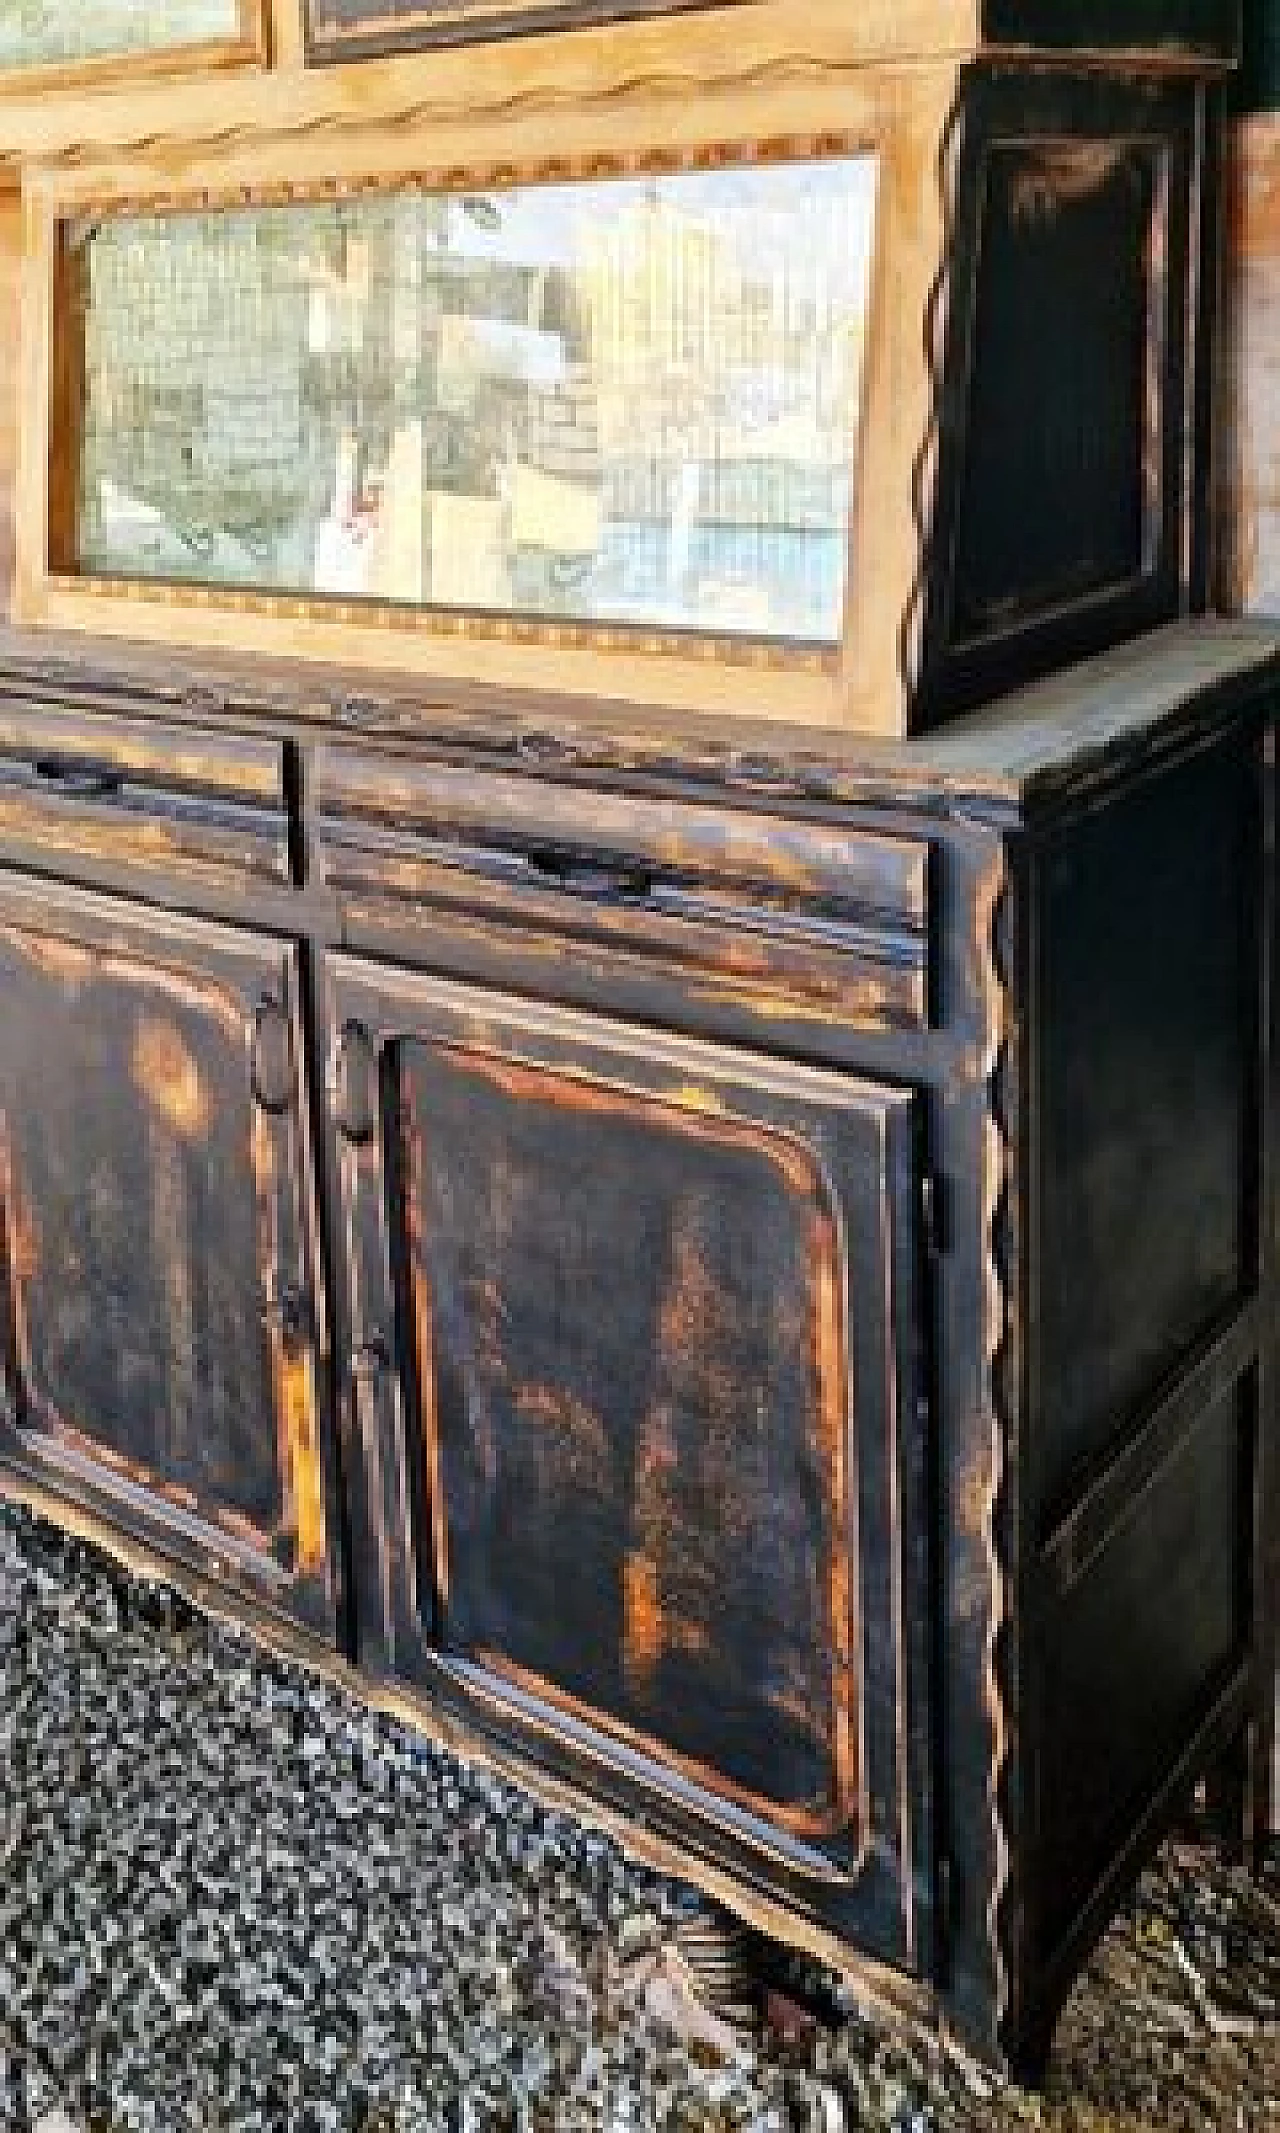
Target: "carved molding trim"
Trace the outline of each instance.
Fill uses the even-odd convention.
[[[907,717],[907,731],[913,730],[912,710],[924,675],[927,624],[934,561],[934,508],[942,441],[947,347],[950,320],[960,168],[965,132],[963,100],[958,96],[951,108],[939,142],[935,171],[942,216],[942,243],[937,272],[931,289],[923,323],[923,342],[929,381],[929,418],[911,469],[911,506],[917,546],[915,572],[899,633],[899,671]]]
[[[840,92],[867,88],[866,54],[783,48],[758,56],[727,39],[715,53],[701,53],[688,68],[656,62],[650,51],[607,79],[584,83],[563,66],[558,75],[527,69],[517,79],[467,80],[458,88],[415,74],[458,56],[452,52],[414,53],[364,63],[381,77],[368,99],[339,99],[329,90],[335,71],[323,65],[300,77],[264,76],[273,98],[258,112],[242,87],[233,116],[204,98],[190,113],[180,140],[184,155],[197,147],[205,157],[313,140],[330,145],[377,136],[380,147],[403,140],[409,149],[406,168],[420,166],[422,139],[445,129],[589,115],[616,115],[699,98],[760,97],[796,90],[838,98]],[[139,160],[162,159],[178,140],[172,115],[138,97],[123,112],[107,111],[89,138],[56,138],[56,112],[40,137],[18,142],[19,150],[63,171],[95,167],[106,147]],[[683,18],[690,24],[715,16],[710,5]],[[408,78],[393,85],[380,79],[393,68]],[[614,25],[619,37],[637,24]]]
[[[1014,1900],[1013,1856],[1017,1837],[1017,1611],[1018,1390],[1022,1337],[1017,1308],[1017,1179],[1019,1064],[1012,999],[1016,947],[1013,891],[1003,844],[984,881],[980,914],[986,1015],[984,1078],[987,1095],[982,1166],[982,1212],[984,1251],[984,1377],[990,1434],[990,1463],[983,1529],[990,1579],[983,1690],[991,1731],[987,1794],[992,1840],[992,1872],[987,1905],[987,1927],[995,1994],[994,2043],[1006,2048],[1021,2024],[1016,1985],[1021,1972],[1014,1943],[1021,1933]]]
[[[593,625],[541,620],[519,613],[495,615],[473,610],[399,606],[374,598],[355,600],[339,596],[255,593],[240,588],[165,579],[95,577],[88,575],[61,576],[53,582],[72,592],[119,608],[142,602],[181,613],[201,610],[255,616],[292,623],[334,623],[371,629],[389,637],[419,635],[462,642],[486,642],[690,661],[704,667],[726,666],[759,672],[830,678],[837,670],[838,654],[799,642],[655,630],[643,625]]]
[[[423,161],[421,140],[407,163],[318,177],[264,174],[247,184],[236,175],[122,186],[113,182],[85,206],[63,209],[64,219],[77,220],[87,212],[92,222],[135,216],[202,214],[359,199],[418,189],[443,194],[663,176],[829,161],[878,153],[877,142],[864,130],[829,127],[767,134],[727,134],[690,147],[655,142],[583,152],[510,157],[481,156]],[[416,120],[437,115],[428,106],[413,106],[388,128],[414,132]],[[513,114],[521,107],[522,99],[513,95],[500,109]],[[240,137],[241,128],[229,128],[222,139],[229,143]],[[554,102],[577,101],[565,95]]]

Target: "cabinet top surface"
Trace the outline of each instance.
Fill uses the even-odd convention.
[[[210,732],[283,730],[514,767],[536,777],[579,776],[686,781],[740,795],[915,807],[940,814],[966,812],[1001,822],[1037,816],[1219,730],[1280,678],[1280,630],[1262,623],[1212,620],[1174,624],[1008,697],[935,732],[907,741],[884,741],[768,721],[712,718],[535,694],[432,685],[360,670],[204,653],[166,654],[141,646],[62,633],[0,628],[0,702],[119,718],[150,715]]]

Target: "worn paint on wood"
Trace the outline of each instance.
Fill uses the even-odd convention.
[[[608,1785],[642,1790],[653,1812],[705,1827],[764,1873],[851,1907],[873,1945],[918,1968],[927,1958],[928,1887],[919,1862],[930,1840],[927,1769],[916,1759],[929,1671],[918,1595],[926,1558],[913,1203],[918,1187],[915,1101],[909,1093],[730,1050],[339,956],[329,969],[348,1320],[357,1355],[348,1471],[364,1663],[426,1684],[559,1753],[566,1731]],[[356,1091],[359,1056],[379,1060],[380,1133]],[[396,1322],[413,1329],[412,1351],[398,1360],[386,1332]]]
[[[1191,561],[1203,538],[1205,465],[1194,387],[1204,359],[1205,324],[1198,301],[1207,225],[1199,210],[1214,180],[1214,156],[1194,84],[1159,78],[1057,80],[1052,74],[994,73],[971,83],[946,176],[951,224],[935,359],[941,416],[933,507],[920,514],[924,567],[918,587],[919,626],[908,649],[916,731],[995,698],[1025,680],[1170,620],[1192,602]]]
[[[1169,1243],[1146,1236],[1142,1206],[1198,1199],[1185,1108],[1206,1102],[1249,1139],[1269,1072],[1241,1003],[1238,1044],[1207,1045],[1195,1017],[1151,1004],[1205,958],[1244,1004],[1256,960],[1232,931],[1262,858],[1252,795],[1277,656],[1252,629],[1184,629],[907,750],[828,748],[782,736],[749,759],[724,735],[538,706],[535,725],[342,677],[269,679],[297,730],[359,707],[362,770],[299,778],[312,887],[255,889],[281,938],[308,933],[334,1072],[329,1123],[346,1502],[361,1659],[679,1838],[813,1930],[927,1973],[945,1949],[948,2004],[969,2038],[1030,2068],[1079,1957],[1193,1777],[1259,1707],[1250,1649],[1269,1649],[1271,1612],[1248,1606],[1254,1393],[1270,1363],[1270,1312],[1233,1277],[1192,1308]],[[327,1350],[300,1310],[297,1195],[307,1127],[289,1127],[289,1063],[302,1057],[279,940],[139,911],[120,891],[157,880],[120,845],[112,900],[5,881],[17,930],[43,940],[39,996],[85,993],[104,953],[223,981],[247,1134],[264,1353],[263,1461],[297,1550],[275,1562],[287,1600],[318,1583]],[[767,941],[797,921],[928,951],[928,1021],[859,1020],[854,1009],[784,1022],[765,982],[718,990],[672,958],[639,987],[625,954],[652,955],[638,888],[657,878],[719,898],[723,918]],[[1045,1390],[1053,1258],[1098,1259],[1073,1183],[1100,1175],[1116,1086],[1154,1015],[1153,1175],[1107,1215],[1121,1263],[1165,1257],[1175,1269],[1128,1351],[1104,1324],[1089,1411],[1079,1425]],[[165,1246],[155,1290],[183,1343],[199,1321],[200,1269],[174,1263],[182,1197],[152,1191],[161,1144],[181,1170],[205,1144],[227,1079],[181,1008],[152,998],[104,1058],[111,1102],[139,1143],[138,1221]],[[182,670],[127,658],[130,700],[166,706],[151,754],[125,735],[126,785],[164,787],[173,720],[185,734],[185,836],[200,813],[200,752],[223,814],[262,812],[269,772],[247,747],[239,781],[200,726],[241,727],[253,670]],[[1037,1847],[1081,1823],[1123,1711],[1093,1715],[1087,1648],[1107,1623],[1110,1704],[1137,1667],[1161,1690],[1159,1754],[1124,1736],[1126,1807],[1055,1912]],[[0,711],[29,768],[50,694],[113,702],[109,669],[30,645],[1,670]],[[1142,1507],[1193,1538],[1215,1592],[1212,1650],[1146,1603]],[[46,1457],[42,1477],[125,1522],[110,1428],[74,1472]],[[170,1551],[208,1567],[180,1520],[214,1531],[189,1471],[182,1500],[148,1481],[135,1495]],[[609,1600],[605,1651],[538,1597],[594,1559]],[[5,1310],[43,1275],[46,1228],[9,1188]],[[802,1539],[771,1555],[748,1446],[762,1443]],[[433,822],[437,878],[455,874],[449,922],[413,912],[409,887]],[[500,865],[541,842],[597,869],[540,885]],[[1181,895],[1190,811],[1233,864]],[[1066,1725],[1078,1736],[1080,1778],[1037,1793],[1038,1770]],[[762,1558],[774,1619],[756,1639],[736,1553]],[[95,777],[56,801],[66,869],[90,864],[70,829]],[[845,1771],[848,1815],[840,1828],[795,1826]],[[34,1472],[50,1431],[4,1426],[4,1458]],[[1081,1018],[1103,974],[1122,1000],[1094,1026]],[[922,1221],[919,1130],[927,1121],[934,1220]],[[251,1552],[252,1506],[229,1507],[219,1526]],[[170,1405],[187,1444],[199,1411],[182,1384]],[[1061,1080],[1044,1061],[1076,1043],[1090,1058]],[[802,1622],[803,1665],[789,1660],[779,1619]],[[1137,853],[1146,893],[1123,875],[1113,852]],[[933,1793],[940,1711],[945,1721],[945,1788]],[[334,890],[343,867],[361,875],[359,899]],[[672,1684],[712,1683],[691,1711]],[[827,1548],[814,1585],[794,1565]],[[54,754],[87,759],[65,726]],[[747,1712],[740,1738],[716,1697]],[[1187,1355],[1174,1319],[1205,1335]]]
[[[1237,126],[1232,144],[1228,196],[1226,334],[1224,375],[1219,396],[1221,436],[1218,457],[1218,585],[1220,598],[1230,613],[1280,617],[1280,117],[1263,113]]]
[[[15,1196],[38,1270],[17,1293],[25,1394],[48,1427],[98,1444],[134,1477],[217,1515],[225,1508],[250,1527],[264,1549],[281,1511],[274,1445],[258,1433],[257,1418],[270,1407],[260,1320],[260,1280],[248,1109],[243,1099],[243,1023],[236,1003],[187,977],[70,949],[7,926],[0,935],[5,1003],[4,1094]],[[228,1196],[220,1184],[244,1178],[250,1190]]]
[[[503,773],[467,772],[335,747],[317,751],[312,785],[322,830],[320,863],[327,885],[339,895],[346,937],[385,954],[428,952],[451,957],[476,938],[510,940],[513,965],[527,969],[531,957],[561,962],[566,937],[578,942],[584,970],[606,964],[631,972],[637,992],[662,981],[714,1000],[737,999],[778,1022],[924,1029],[932,1011],[930,847],[926,839],[842,834],[836,826],[608,791],[559,790]]]
[[[295,1035],[285,1005],[296,984],[287,949],[192,921],[167,921],[110,901],[27,884],[0,878],[0,1126],[3,1130],[2,1233],[8,1238],[6,1376],[12,1382],[17,1430],[31,1460],[189,1549],[228,1556],[280,1602],[292,1590],[309,1619],[331,1615],[317,1342],[321,1325],[313,1274]]]
[[[407,1047],[401,1065],[406,1121],[426,1202],[416,1213],[431,1311],[430,1354],[448,1599],[442,1610],[445,1640],[654,1739],[736,1797],[809,1831],[828,1833],[848,1823],[853,1795],[844,1437],[849,1433],[841,1258],[826,1185],[811,1156],[764,1131],[504,1063]]]

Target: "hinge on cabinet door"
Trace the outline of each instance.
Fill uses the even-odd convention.
[[[944,1182],[937,1174],[926,1172],[921,1181],[921,1216],[925,1247],[930,1258],[934,1259],[942,1255],[946,1249],[945,1220],[946,1208]]]

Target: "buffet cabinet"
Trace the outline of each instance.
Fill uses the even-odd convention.
[[[590,1806],[773,1932],[827,1959],[885,1965],[989,2058],[1034,2076],[1078,1964],[1199,1782],[1237,1831],[1269,1825],[1275,1655],[1274,634],[1208,620],[1223,97],[1240,36],[1232,0],[917,0],[817,7],[808,0],[195,0],[150,14],[131,93],[98,94],[142,17],[44,1],[0,60],[0,314],[0,562],[13,524],[12,621],[0,635],[0,1476],[5,1487],[168,1569],[224,1609]]]
[[[196,668],[12,635],[0,647],[3,1460],[7,1479],[214,1585],[252,1620],[292,1620],[413,1700],[658,1835],[694,1875],[711,1863],[745,1908],[817,1949],[880,1959],[934,1992],[981,2050],[1034,2073],[1075,1968],[1152,1842],[1208,1771],[1221,1789],[1267,1769],[1273,1658],[1271,980],[1274,723],[1280,652],[1257,628],[1178,626],[911,747],[770,752],[588,732],[538,705],[444,714],[406,689],[206,661]]]

